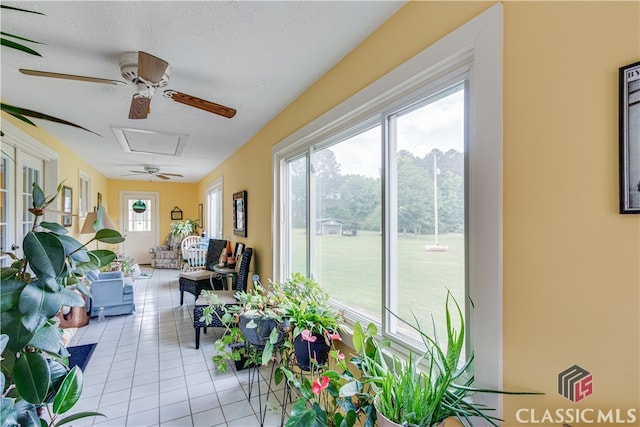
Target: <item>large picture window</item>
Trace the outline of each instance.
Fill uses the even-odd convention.
[[[419,339],[413,331],[389,316],[385,308],[407,320],[417,320],[423,328],[430,329],[434,322],[437,331],[445,331],[444,304],[449,290],[463,308],[466,300],[465,284],[465,166],[464,157],[465,135],[465,80],[458,80],[446,88],[433,87],[415,101],[415,94],[394,109],[341,134],[310,146],[305,154],[294,156],[286,161],[288,191],[286,201],[290,256],[285,266],[286,275],[299,272],[314,278],[328,292],[335,304],[343,308],[350,318],[384,324],[387,333],[417,346]],[[386,209],[390,214],[384,222],[382,214]],[[387,172],[383,177],[383,161]]]
[[[273,150],[274,198],[273,202],[274,236],[273,280],[284,280],[295,271],[311,276],[330,294],[333,302],[344,310],[349,320],[374,321],[380,325],[379,331],[397,343],[396,348],[413,348],[419,344],[411,330],[391,317],[387,309],[411,321],[415,316],[425,330],[434,323],[437,330],[444,333],[444,301],[449,291],[464,309],[468,351],[473,351],[477,385],[501,387],[502,321],[502,6],[497,4],[457,29],[400,66],[278,143]],[[486,403],[501,410],[499,395]]]

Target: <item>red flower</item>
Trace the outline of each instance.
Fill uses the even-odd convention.
[[[318,379],[315,380],[312,386],[312,392],[317,395],[318,395],[322,392],[321,391],[327,388],[329,384],[329,377],[327,376],[323,376],[322,378],[322,382]]]
[[[311,331],[306,329],[301,331],[301,339],[304,341],[312,342],[316,342],[317,338],[316,336],[312,335]]]

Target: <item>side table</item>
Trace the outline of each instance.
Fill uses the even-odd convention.
[[[237,279],[238,273],[234,268],[214,266],[212,270],[227,279],[227,288],[230,290],[237,290]],[[229,278],[231,283],[229,284]]]

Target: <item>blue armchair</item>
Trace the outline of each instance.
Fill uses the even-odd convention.
[[[104,316],[113,316],[132,313],[135,309],[132,281],[129,277],[124,277],[122,272],[118,271],[110,272],[103,272],[89,271],[86,276],[89,282],[92,299],[90,314],[91,317],[98,316],[101,307],[104,307]]]

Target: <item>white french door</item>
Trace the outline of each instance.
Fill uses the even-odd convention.
[[[123,252],[125,256],[132,257],[135,263],[142,264],[151,264],[151,259],[149,249],[158,245],[159,238],[158,215],[158,203],[159,195],[155,192],[123,192],[121,195],[121,201],[120,226],[125,238],[123,245]],[[134,210],[134,204],[144,204],[144,210],[138,209]]]
[[[32,187],[35,182],[42,188],[43,182],[44,161],[17,148],[10,145],[3,145],[0,161],[0,248],[3,252],[13,252],[17,257],[22,257],[22,243],[24,236],[32,229],[35,217],[27,210],[32,206]],[[9,265],[12,261],[6,256],[1,256],[0,261],[3,267]]]

